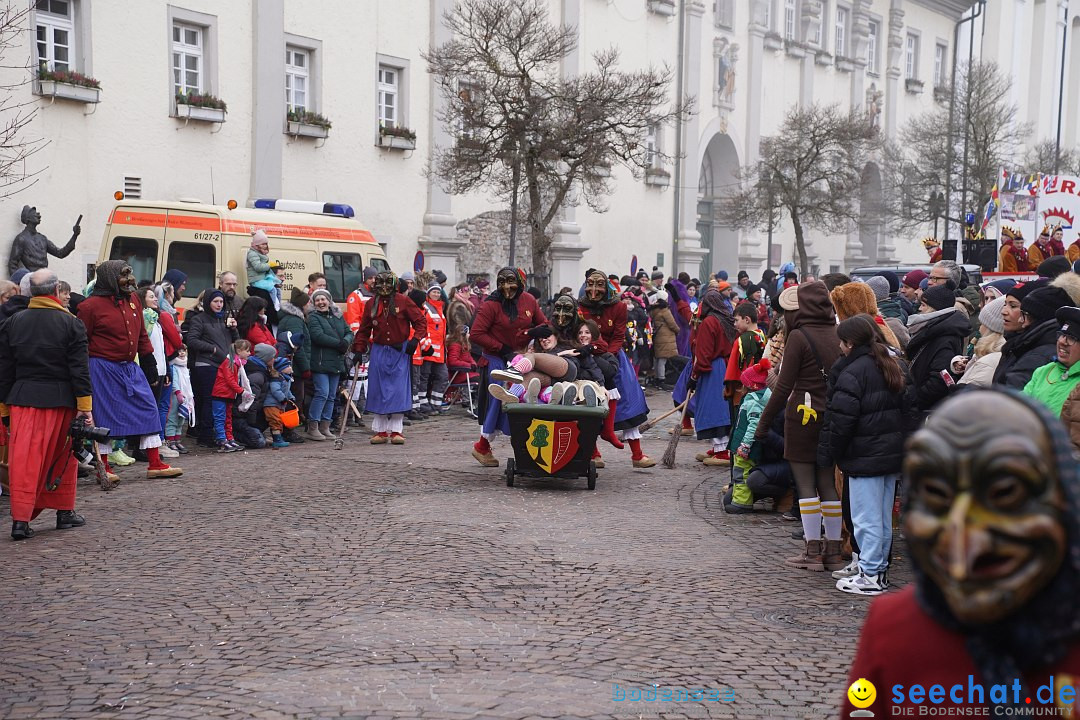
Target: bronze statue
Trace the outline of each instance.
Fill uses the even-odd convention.
[[[80,224],[82,218],[81,214],[73,228],[73,233],[67,244],[62,248],[58,248],[43,234],[36,232],[42,218],[35,207],[24,206],[21,213],[21,220],[26,226],[15,238],[11,248],[8,265],[9,276],[22,267],[32,272],[48,266],[48,254],[60,258],[66,258],[74,249],[76,240],[81,231]]]

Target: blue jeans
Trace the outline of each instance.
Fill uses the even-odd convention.
[[[891,474],[883,476],[849,478],[852,520],[856,539],[860,549],[859,564],[861,571],[868,575],[875,575],[887,570],[892,539],[892,515],[896,486],[900,474]]]
[[[230,418],[232,402],[226,399],[214,398],[211,400],[214,440],[219,444],[229,439],[227,431],[231,425]]]
[[[332,421],[334,406],[334,397],[336,393],[339,380],[339,374],[313,373],[312,377],[314,389],[314,393],[308,413],[308,418],[312,421]]]

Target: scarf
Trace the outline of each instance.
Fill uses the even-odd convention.
[[[176,398],[180,415],[193,427],[196,423],[193,390],[190,380],[190,373],[187,366],[187,358],[178,356],[171,361],[172,370],[171,374],[173,386],[173,393]]]
[[[734,341],[738,334],[734,324],[732,312],[728,304],[717,289],[709,289],[701,300],[700,307],[700,318],[702,322],[710,315],[717,317],[721,324],[726,338],[730,341]]]
[[[143,316],[144,328],[149,336],[152,332],[154,327],[159,321],[159,316],[158,311],[151,308],[143,308]]]
[[[92,294],[96,296],[106,296],[120,298],[128,293],[121,293],[119,286],[119,278],[122,270],[127,264],[124,260],[108,260],[97,266],[95,280]]]

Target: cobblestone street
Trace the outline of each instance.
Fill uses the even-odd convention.
[[[500,468],[481,468],[468,453],[478,427],[455,408],[449,415],[406,428],[407,446],[371,446],[363,429],[349,433],[343,449],[311,442],[283,450],[185,456],[178,480],[145,480],[142,463],[121,470],[122,484],[110,494],[81,484],[77,509],[88,519],[85,528],[56,532],[50,510],[35,521],[36,538],[11,543],[5,498],[0,563],[3,578],[0,711],[2,718],[377,718],[836,717],[867,600],[838,593],[827,575],[783,569],[782,560],[800,548],[778,513],[728,517],[720,507],[720,488],[727,474],[692,461],[705,445],[683,437],[677,469],[631,470],[629,452],[601,444],[608,464],[591,493],[583,480],[545,482],[523,478],[508,489]],[[701,699],[631,701],[651,684],[675,692],[706,691]],[[647,434],[645,448],[658,462],[666,446],[668,421]],[[494,452],[503,462],[511,454],[508,439],[498,440]],[[654,410],[670,406],[668,396],[651,395]],[[907,581],[906,567],[893,570],[894,585]]]

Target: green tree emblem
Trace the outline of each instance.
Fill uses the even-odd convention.
[[[538,464],[541,464],[542,454],[542,449],[549,445],[549,430],[547,425],[541,424],[534,430],[530,445],[538,449],[534,457]]]

